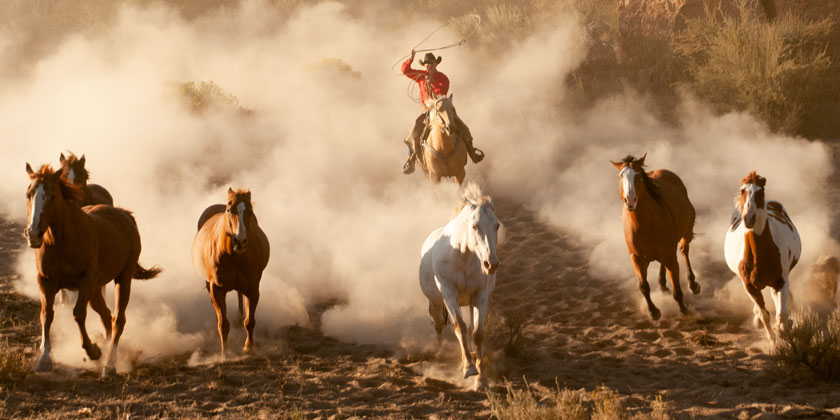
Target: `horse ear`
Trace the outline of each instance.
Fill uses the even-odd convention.
[[[230,186],[227,192],[230,195],[234,193],[234,192]]]
[[[637,161],[640,166],[644,166],[644,162],[646,157],[646,152],[642,157],[637,160]]]
[[[30,178],[34,178],[35,173],[28,162],[26,164],[26,171]]]
[[[60,163],[64,163],[66,160],[65,155],[64,157],[63,153],[60,153],[60,157],[59,159]]]
[[[85,164],[86,159],[84,153],[79,160],[79,161],[83,167]]]
[[[454,92],[450,92],[452,93],[449,93],[448,97],[450,101],[452,101],[454,96]]]
[[[250,202],[251,198],[251,192],[249,188],[247,191],[246,189],[245,195],[248,201]]]
[[[610,162],[615,168],[620,170],[623,164],[624,163],[619,163],[611,161]]]

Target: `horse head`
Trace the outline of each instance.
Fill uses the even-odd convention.
[[[619,171],[618,175],[620,182],[620,192],[622,201],[626,210],[633,212],[638,204],[637,184],[641,179],[641,175],[644,174],[644,162],[646,155],[645,153],[641,158],[637,159],[629,155],[620,162],[611,162]]]
[[[452,128],[454,124],[456,112],[452,101],[453,95],[451,92],[450,94],[436,99],[429,106],[430,113],[429,118],[432,126],[439,126],[441,129],[447,136],[452,134]]]
[[[231,241],[232,250],[236,253],[242,253],[247,250],[248,242],[247,230],[252,218],[253,212],[251,201],[251,194],[250,190],[244,190],[240,189],[234,190],[229,187],[225,213],[225,232]]]
[[[39,248],[42,244],[44,236],[56,212],[65,200],[77,203],[81,202],[84,194],[79,187],[72,184],[66,179],[61,177],[61,173],[55,171],[48,165],[43,165],[37,172],[32,169],[29,163],[26,163],[26,169],[31,181],[26,191],[28,220],[24,235],[27,239],[28,245],[33,248]]]
[[[465,190],[464,201],[463,205],[466,212],[466,237],[462,246],[474,252],[481,262],[482,272],[487,275],[493,275],[499,264],[496,248],[499,242],[499,229],[501,225],[495,213],[494,199],[481,195],[481,191],[476,184],[470,183]]]
[[[82,186],[86,185],[89,178],[89,172],[86,170],[85,165],[86,160],[84,154],[80,158],[71,152],[68,152],[68,157],[65,158],[64,153],[60,154],[60,172],[62,176],[68,179],[71,183]]]
[[[760,232],[763,228],[767,217],[765,202],[765,191],[766,179],[756,174],[753,170],[741,182],[741,186],[738,194],[735,200],[736,207],[740,213],[744,226],[748,229],[757,228]],[[757,226],[755,222],[760,222]]]

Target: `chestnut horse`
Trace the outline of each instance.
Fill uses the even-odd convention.
[[[105,205],[79,207],[82,197],[82,190],[45,164],[36,173],[27,162],[26,169],[31,181],[26,193],[27,199],[28,223],[24,233],[31,248],[35,248],[41,303],[42,342],[40,359],[36,367],[36,371],[49,371],[52,367],[50,355],[50,327],[54,317],[53,305],[57,292],[62,289],[78,290],[78,297],[72,313],[81,333],[82,346],[90,359],[97,360],[102,356],[99,347],[90,341],[85,324],[88,303],[99,314],[107,336],[111,339],[110,349],[101,376],[106,377],[114,373],[118,343],[126,322],[125,312],[129,299],[132,278],[142,280],[154,278],[161,272],[160,268],[145,269],[137,263],[141,250],[140,236],[135,220],[130,211]],[[113,279],[115,283],[116,312],[113,317],[104,300],[103,287]]]
[[[690,290],[695,294],[700,293],[700,285],[696,282],[689,258],[689,245],[694,235],[695,210],[688,197],[686,188],[678,176],[670,171],[661,169],[650,172],[643,170],[646,154],[639,159],[628,156],[620,162],[610,162],[619,170],[620,191],[623,204],[623,222],[625,239],[639,283],[639,287],[644,296],[652,319],[657,321],[662,315],[650,298],[650,287],[647,281],[647,270],[650,262],[657,261],[661,263],[659,281],[663,290],[668,290],[665,281],[665,269],[669,273],[673,290],[673,297],[678,303],[681,313],[687,313],[679,281],[679,265],[676,253],[678,243],[687,267]]]
[[[467,162],[467,150],[456,128],[456,113],[452,101],[453,94],[436,99],[429,103],[429,134],[423,145],[423,161],[420,166],[433,183],[439,183],[442,177],[453,177],[458,185],[462,184],[465,177],[465,166]]]
[[[247,190],[233,190],[229,188],[228,192],[227,203],[212,205],[204,211],[199,220],[199,227],[192,246],[192,258],[193,266],[201,277],[205,279],[218,320],[218,330],[221,342],[221,356],[223,360],[226,356],[229,325],[226,314],[226,294],[233,289],[239,292],[247,299],[247,311],[244,323],[247,335],[243,352],[250,352],[254,344],[255,311],[260,296],[259,285],[263,271],[268,263],[270,251],[269,241],[259,225],[251,204],[251,193]]]
[[[71,152],[66,159],[63,153],[60,156],[60,167],[61,175],[66,178],[72,183],[81,187],[84,193],[84,197],[80,205],[82,206],[100,204],[104,204],[113,206],[113,199],[109,192],[102,186],[95,184],[88,184],[89,174],[85,167],[86,159],[84,155],[79,158]]]
[[[766,180],[753,171],[744,178],[736,199],[729,229],[725,238],[725,257],[728,267],[741,278],[748,293],[754,302],[754,324],[758,327],[763,324],[768,338],[772,343],[776,337],[770,326],[769,312],[765,309],[762,288],[771,287],[776,310],[776,328],[780,331],[787,327],[790,292],[789,272],[796,266],[801,254],[801,241],[797,230],[781,203],[774,201],[765,201],[765,190]]]

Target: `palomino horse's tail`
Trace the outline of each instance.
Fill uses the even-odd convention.
[[[142,280],[146,280],[151,279],[156,277],[163,271],[161,267],[155,266],[149,269],[145,269],[138,263],[135,270],[135,274],[133,276],[134,279]]]

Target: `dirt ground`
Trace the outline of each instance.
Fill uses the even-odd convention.
[[[646,410],[659,394],[674,418],[727,418],[750,419],[840,417],[840,387],[797,373],[779,369],[762,344],[763,333],[752,328],[744,314],[678,315],[670,298],[656,298],[664,317],[654,324],[640,308],[638,294],[630,295],[588,275],[588,250],[572,238],[540,222],[532,212],[503,198],[497,199],[499,216],[507,228],[507,239],[500,251],[501,265],[491,306],[498,319],[523,323],[522,341],[504,348],[504,328],[496,326],[496,349],[491,356],[496,378],[492,392],[501,392],[502,377],[521,388],[524,378],[539,391],[556,387],[593,390],[602,384],[618,392],[630,411]],[[403,356],[383,347],[347,344],[325,336],[319,330],[319,316],[330,304],[310,308],[313,328],[289,327],[281,341],[263,341],[256,355],[223,363],[189,367],[189,351],[181,356],[137,366],[128,374],[101,381],[95,372],[58,366],[48,374],[0,375],[0,418],[354,418],[488,418],[490,414],[486,394],[467,390],[463,383],[429,376],[437,366],[457,371],[457,358],[433,354]],[[23,352],[30,363],[35,359],[40,338],[39,304],[12,291],[15,254],[22,249],[21,226],[0,220],[0,329],[7,352]],[[731,277],[723,265],[703,262],[697,275],[706,292]],[[448,335],[446,352],[455,354],[454,336]],[[704,294],[686,299],[702,304]],[[837,225],[831,227],[837,238]]]

